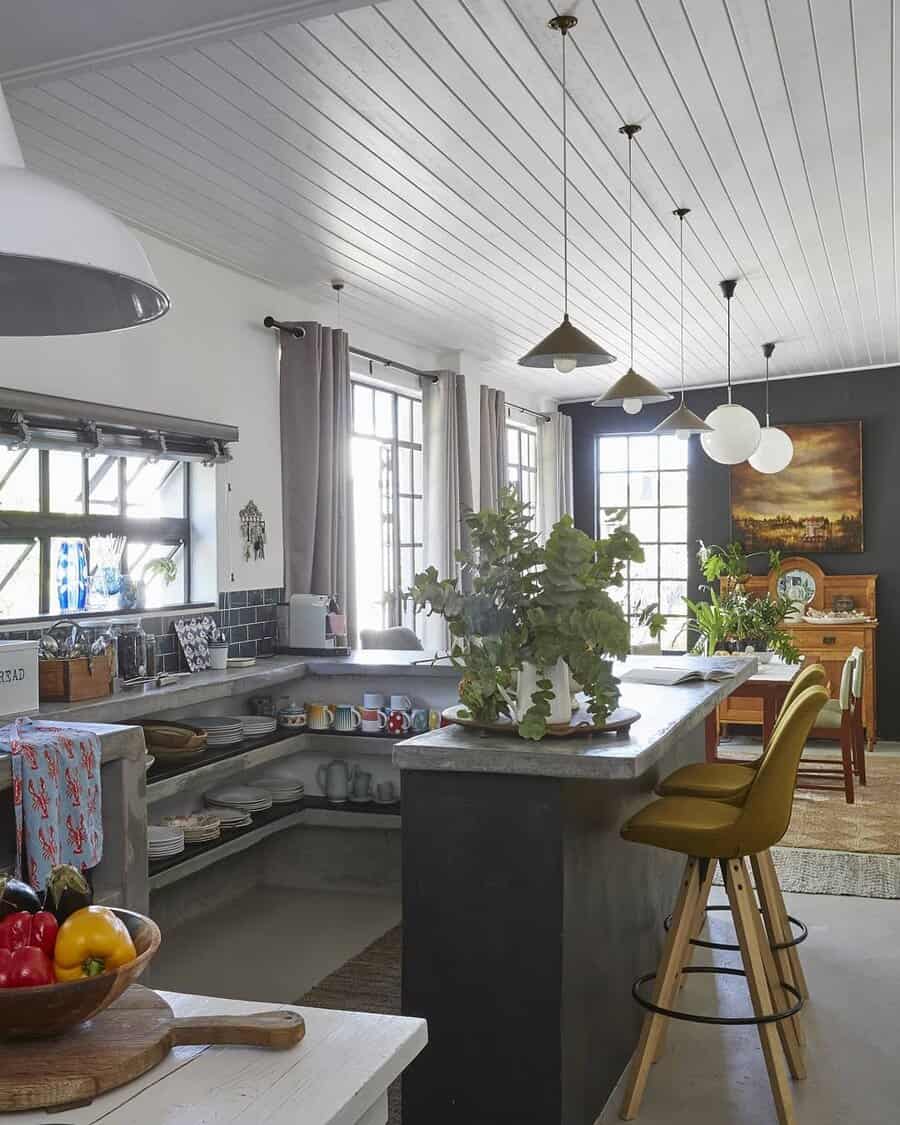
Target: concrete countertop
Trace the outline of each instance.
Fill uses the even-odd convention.
[[[325,676],[340,675],[402,676],[433,678],[460,678],[461,670],[453,665],[446,658],[436,659],[426,652],[402,650],[354,650],[347,656],[325,657],[305,657],[309,674]]]
[[[143,761],[145,750],[143,731],[140,727],[86,722],[58,722],[59,726],[93,730],[99,736],[101,744],[101,760],[103,764],[122,758],[132,758]],[[11,784],[11,766],[8,755],[2,754],[0,758],[0,789],[8,788]]]
[[[620,705],[640,711],[641,717],[624,737],[613,733],[547,737],[539,742],[453,725],[406,740],[394,748],[393,761],[403,770],[431,770],[609,780],[637,778],[655,765],[680,739],[703,722],[719,703],[758,671],[756,659],[740,659],[737,674],[722,682],[696,682],[670,687],[622,683]],[[715,667],[718,658],[632,657],[623,664],[616,664],[614,670],[618,676],[637,664],[685,664]]]

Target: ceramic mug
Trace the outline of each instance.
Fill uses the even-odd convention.
[[[429,730],[429,713],[427,709],[419,708],[414,708],[410,713],[410,730],[416,733],[421,733]]]
[[[395,803],[398,799],[394,782],[389,780],[377,783],[375,790],[375,798],[378,804],[388,804]]]
[[[334,713],[333,709],[330,705],[313,703],[307,703],[305,709],[306,713],[307,727],[311,730],[328,730],[333,726],[334,720]]]
[[[367,801],[371,799],[371,791],[372,773],[357,770],[352,782],[351,796],[354,801]]]
[[[435,730],[440,728],[442,724],[442,716],[440,711],[436,710],[430,710],[428,714],[428,722],[429,730]]]
[[[410,711],[412,707],[412,701],[408,696],[402,695],[391,695],[389,711]]]
[[[362,721],[362,717],[360,711],[354,706],[347,704],[339,704],[334,709],[333,723],[335,731],[348,732],[354,732],[360,728]]]
[[[378,734],[383,732],[387,724],[388,715],[383,709],[379,709],[363,706],[360,712],[361,718],[361,730],[366,733],[371,733]]]
[[[364,693],[362,705],[363,709],[376,710],[381,710],[385,708],[386,704],[385,695],[378,693]]]
[[[393,735],[405,734],[409,732],[410,726],[410,716],[407,711],[394,709],[389,712],[387,720],[386,729],[387,733]]]

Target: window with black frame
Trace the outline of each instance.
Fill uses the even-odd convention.
[[[403,595],[423,565],[423,484],[422,401],[417,393],[353,381],[352,461],[358,626],[363,630],[405,625],[421,635],[422,616]]]
[[[66,450],[0,447],[0,618],[23,619],[72,613],[109,612],[129,608],[130,596],[140,582],[143,607],[158,608],[190,602],[190,468],[186,461],[159,459],[143,454],[123,456],[98,451],[89,456]]]
[[[507,421],[506,429],[507,443],[507,482],[515,489],[520,501],[530,505],[531,525],[533,529],[537,528],[537,436],[535,428]]]

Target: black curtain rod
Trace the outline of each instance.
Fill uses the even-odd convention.
[[[506,404],[508,411],[512,409],[528,414],[541,419],[547,422],[551,421],[551,416],[547,414],[540,412],[534,410],[508,401]]]
[[[294,337],[299,339],[304,337],[306,333],[304,329],[298,325],[287,325],[274,319],[270,314],[264,318],[263,323],[266,328],[276,328],[283,331],[291,333]]]
[[[388,367],[393,367],[423,378],[428,378],[434,383],[438,383],[438,376],[430,372],[423,371],[402,363],[350,346],[348,350],[352,354]],[[288,325],[278,321],[271,316],[265,316],[263,323],[266,328],[276,328],[290,333],[299,339],[305,337],[305,330],[297,325]]]

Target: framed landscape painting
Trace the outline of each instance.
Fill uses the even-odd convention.
[[[779,425],[793,440],[794,456],[790,465],[778,474],[761,474],[745,462],[731,469],[731,503],[732,537],[741,542],[746,552],[775,548],[797,552],[862,552],[863,544],[862,427],[860,421],[847,422]]]

